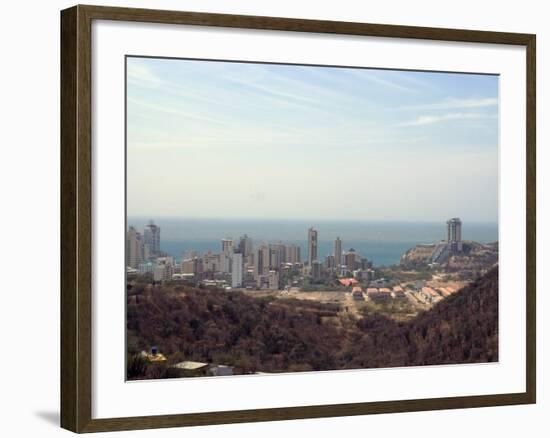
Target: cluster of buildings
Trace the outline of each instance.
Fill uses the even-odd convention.
[[[396,285],[391,288],[389,287],[382,287],[378,288],[372,287],[368,287],[366,290],[366,294],[369,299],[375,302],[386,302],[392,299],[405,299],[406,297],[405,292],[400,285]]]
[[[402,299],[406,298],[405,290],[400,285],[396,285],[392,287],[386,279],[382,278],[368,282],[369,286],[365,290],[355,278],[340,278],[339,281],[343,286],[351,288],[351,293],[353,300],[360,301],[368,299],[377,302],[386,302],[392,299]]]
[[[175,263],[173,258],[160,250],[160,227],[151,220],[145,227],[142,233],[132,226],[128,228],[126,235],[126,257],[127,275],[145,274],[149,273],[153,275],[155,281],[164,281],[171,280],[175,272]]]
[[[220,240],[218,251],[208,250],[200,254],[192,249],[186,250],[178,261],[160,250],[160,228],[151,220],[141,232],[131,226],[127,229],[126,244],[127,276],[149,274],[155,282],[172,281],[182,281],[195,286],[200,285],[228,289],[233,288],[255,290],[289,290],[309,285],[332,285],[336,283],[348,289],[353,300],[365,300],[381,303],[396,299],[404,299],[430,306],[455,293],[459,287],[440,281],[430,285],[423,281],[402,284],[398,281],[376,278],[372,263],[352,248],[343,251],[343,241],[338,237],[333,241],[332,253],[320,258],[319,253],[319,233],[313,226],[307,230],[307,255],[302,261],[301,246],[297,244],[262,242],[256,245],[246,233],[237,240],[226,238]],[[459,218],[452,218],[447,223],[447,239],[437,244],[430,244],[432,263],[436,263],[447,257],[464,251],[461,235],[461,222]]]
[[[455,293],[459,290],[459,287],[451,285],[443,286],[437,286],[425,285],[411,292],[417,300],[426,304],[434,304]]]
[[[132,226],[128,228],[126,239],[126,262],[128,275],[145,274],[151,273],[155,281],[186,280],[196,284],[201,283],[207,286],[278,290],[297,283],[298,279],[306,277],[315,282],[334,276],[352,276],[360,280],[367,280],[373,278],[372,263],[352,248],[347,251],[342,251],[342,240],[338,237],[334,242],[333,253],[325,256],[321,261],[319,253],[318,231],[313,228],[308,229],[307,250],[307,259],[302,263],[301,246],[296,244],[272,243],[263,242],[255,246],[251,238],[245,234],[236,241],[228,238],[221,239],[219,251],[209,250],[201,254],[193,250],[187,250],[178,262],[160,250],[160,227],[149,221],[142,233]]]
[[[351,287],[351,294],[353,299],[357,301],[368,300],[378,303],[386,303],[392,300],[408,299],[415,302],[430,306],[440,301],[457,292],[460,288],[456,285],[431,285],[419,280],[418,284],[399,284],[393,285],[389,284],[385,285],[381,284],[376,281],[370,282],[368,287],[364,289],[358,282],[344,284]]]
[[[139,232],[135,227],[131,226],[128,229],[126,235],[126,249],[125,247],[127,272],[129,274],[155,272],[155,276],[163,274],[166,278],[169,274],[170,259],[160,251],[160,228],[151,221],[145,226],[143,232]]]
[[[321,280],[328,275],[333,274],[344,277],[352,276],[360,280],[367,280],[372,279],[374,272],[372,269],[372,263],[366,257],[362,257],[355,249],[351,248],[347,251],[342,251],[342,240],[338,237],[334,240],[333,249],[333,253],[325,256],[322,261],[318,256],[318,231],[311,227],[308,231],[308,256],[307,265],[309,276],[314,280]]]

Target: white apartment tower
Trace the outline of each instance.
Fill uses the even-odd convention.
[[[168,281],[172,279],[173,272],[173,268],[172,261],[170,257],[162,257],[157,259],[154,269],[153,273],[154,281]]]
[[[223,273],[231,273],[231,266],[233,251],[233,240],[229,239],[222,239],[221,243],[222,245],[222,251],[220,255],[220,271]]]
[[[243,255],[240,253],[232,253],[232,266],[231,279],[232,287],[241,287],[243,279]]]
[[[268,286],[269,290],[278,290],[279,288],[279,273],[274,270],[270,270],[268,274]]]

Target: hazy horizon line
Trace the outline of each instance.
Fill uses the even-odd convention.
[[[399,219],[351,219],[329,218],[325,219],[303,218],[271,218],[223,217],[201,216],[184,216],[162,215],[155,216],[140,214],[132,214],[126,216],[127,220],[131,218],[150,220],[164,219],[173,220],[192,220],[215,221],[226,220],[224,221],[257,222],[292,222],[292,221],[317,223],[330,222],[368,223],[430,223],[428,224],[445,222],[452,217],[444,219],[415,220]],[[460,218],[463,222],[479,224],[498,225],[500,221],[472,220],[464,219],[459,215],[454,217]]]

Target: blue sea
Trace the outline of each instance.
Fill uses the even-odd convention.
[[[263,242],[278,242],[301,245],[302,260],[307,259],[307,238],[308,228],[313,227],[318,231],[319,247],[318,251],[320,258],[333,253],[333,242],[338,236],[342,241],[342,249],[346,251],[353,248],[362,256],[372,261],[375,266],[386,266],[398,263],[402,254],[408,249],[422,243],[434,243],[446,238],[446,222],[388,222],[374,221],[366,222],[344,221],[265,220],[162,218],[152,218],[161,229],[161,249],[179,261],[186,250],[196,250],[199,254],[209,250],[216,252],[221,248],[221,239],[232,238],[237,245],[239,237],[246,233],[252,239],[255,246]],[[498,223],[470,223],[462,221],[462,240],[471,240],[483,243],[497,242],[498,238]],[[138,217],[128,217],[128,226],[134,226],[140,231],[151,218]]]

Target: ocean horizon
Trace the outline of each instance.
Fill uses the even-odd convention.
[[[240,237],[246,234],[253,240],[254,246],[264,242],[273,243],[295,244],[300,246],[302,261],[307,259],[307,236],[308,228],[313,227],[318,231],[319,246],[318,253],[320,260],[333,252],[333,243],[337,236],[342,240],[342,249],[346,251],[353,248],[362,256],[372,261],[374,266],[386,266],[398,263],[402,254],[407,250],[419,244],[436,243],[446,238],[446,221],[438,222],[374,221],[341,221],[336,220],[318,221],[299,220],[227,219],[169,218],[148,218],[136,216],[127,218],[127,225],[142,230],[150,219],[161,228],[161,250],[179,261],[185,251],[194,250],[201,254],[209,250],[217,253],[221,248],[221,239],[230,238],[237,244]],[[485,223],[463,222],[462,231],[462,240],[470,240],[482,243],[498,242],[498,223]]]

